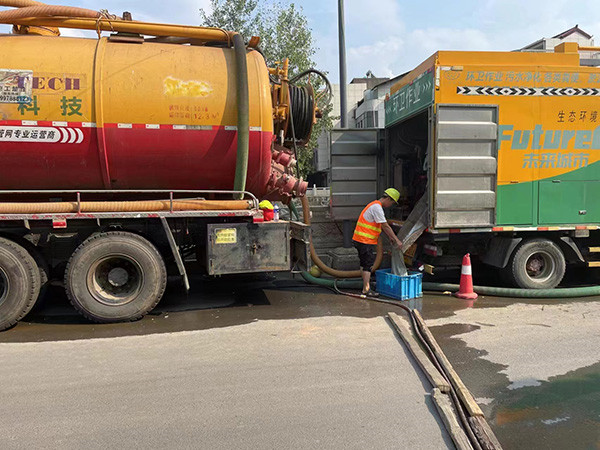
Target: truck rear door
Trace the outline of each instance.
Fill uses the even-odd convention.
[[[436,113],[435,146],[433,172],[434,176],[432,216],[434,228],[459,228],[490,227],[495,224],[497,165],[497,135],[498,111],[496,105],[462,105],[438,104]]]

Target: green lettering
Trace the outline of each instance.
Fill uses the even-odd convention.
[[[503,141],[510,141],[511,137],[509,132],[505,134],[505,131],[509,131],[513,129],[513,125],[499,125],[498,127],[499,139],[498,145],[498,149],[500,148]]]
[[[512,141],[511,149],[520,150],[528,148],[529,144],[529,139],[531,134],[531,130],[515,130]]]
[[[576,134],[574,149],[590,149],[590,147],[592,136],[592,132],[589,130],[578,130]]]
[[[575,134],[576,134],[574,130],[564,130],[563,134],[562,135],[562,141],[561,148],[566,150],[569,146],[569,142],[574,138]]]
[[[537,124],[539,125],[535,125],[533,132],[532,146],[531,148],[535,150],[537,149],[541,149],[541,138],[544,132],[541,125]]]
[[[561,130],[547,130],[545,133],[544,145],[543,149],[551,149],[549,150],[559,149],[562,134]]]
[[[593,139],[591,147],[593,149],[600,149],[600,126],[596,127],[593,133]]]

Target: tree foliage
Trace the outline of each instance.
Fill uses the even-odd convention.
[[[244,37],[248,37],[254,34],[256,30],[255,20],[258,0],[231,1],[227,0],[211,0],[211,10],[207,13],[204,9],[200,9],[201,25],[203,26],[223,28],[228,30],[240,32]]]
[[[258,0],[210,0],[210,11],[200,10],[201,25],[217,27],[240,32],[247,41],[252,36],[259,36],[261,40],[260,47],[268,66],[274,66],[288,58],[290,78],[308,69],[316,67],[313,58],[317,50],[315,45],[310,27],[301,7],[297,7],[294,3],[286,4],[273,1],[261,1],[259,6]],[[313,171],[313,152],[317,145],[318,136],[324,131],[331,128],[332,121],[329,115],[330,107],[326,107],[324,112],[324,116],[315,124],[310,142],[303,148],[298,148],[298,159],[301,176],[305,177]],[[316,92],[323,88],[323,83],[317,78],[310,78]]]

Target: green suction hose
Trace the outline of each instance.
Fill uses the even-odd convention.
[[[521,298],[572,298],[593,296],[600,295],[600,286],[595,286],[571,288],[545,289],[528,289],[506,288],[483,286],[475,286],[474,289],[478,294],[502,297]],[[442,292],[447,291],[455,292],[459,290],[459,285],[455,284],[423,282],[423,290],[430,291],[438,291]],[[317,278],[306,272],[300,273],[306,282],[324,287],[335,288],[333,279]],[[362,288],[362,280],[358,279],[346,279],[338,281],[334,283],[338,288],[357,289]]]
[[[600,295],[600,286],[594,286],[570,288],[542,289],[530,289],[510,288],[483,286],[474,286],[474,291],[481,295],[486,295],[502,297],[525,298],[569,298],[584,297]],[[423,282],[423,290],[438,291],[450,291],[455,292],[459,290],[459,285],[455,284]]]
[[[336,281],[330,278],[319,278],[312,276],[309,272],[303,271],[300,275],[309,283],[329,288],[335,288],[334,283],[335,281],[335,285],[340,288],[351,289],[358,289],[362,288],[362,279],[339,279]]]
[[[297,208],[293,202],[293,200],[291,200],[288,205],[290,212],[290,218],[296,217],[295,218],[295,220],[300,220],[300,216]]]

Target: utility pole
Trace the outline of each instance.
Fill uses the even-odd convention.
[[[344,12],[344,0],[338,0],[338,16],[339,38],[339,63],[340,85],[340,108],[341,128],[347,128],[347,91],[346,80],[347,76],[346,71],[346,58],[345,35]]]
[[[345,35],[344,10],[344,0],[338,0],[338,17],[339,39],[339,64],[340,86],[340,110],[341,128],[347,128],[347,87],[346,80],[347,76],[346,69],[346,58]],[[343,220],[343,244],[344,248],[352,248],[352,238],[354,226],[353,222],[349,220]]]

